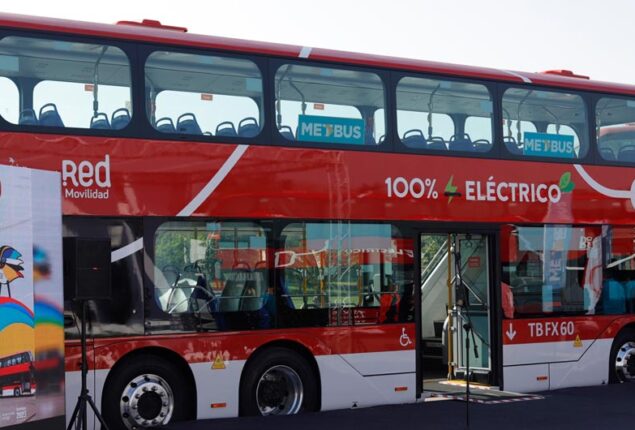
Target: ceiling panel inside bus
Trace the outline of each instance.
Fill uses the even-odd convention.
[[[118,48],[110,46],[10,36],[0,40],[0,74],[7,77],[33,79],[38,81],[45,80],[85,83],[98,83],[111,85],[130,86],[130,71],[128,59],[124,53]]]

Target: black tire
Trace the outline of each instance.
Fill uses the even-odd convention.
[[[125,395],[133,386],[129,383],[144,375],[156,375],[163,379],[172,394],[173,402],[171,417],[163,424],[196,419],[193,415],[193,397],[187,383],[188,378],[180,372],[176,366],[165,359],[152,355],[135,356],[133,360],[128,360],[120,365],[108,379],[104,387],[102,406],[102,414],[110,430],[125,430],[129,428],[124,421],[125,419],[121,411],[121,403],[124,397],[129,398]],[[156,398],[149,400],[155,402],[149,410],[153,413],[156,409]],[[136,383],[135,387],[140,385]]]
[[[609,362],[609,383],[635,382],[635,380],[626,378],[619,372],[617,371],[616,360],[618,360],[618,354],[622,354],[625,352],[620,350],[630,342],[634,344],[632,348],[635,348],[635,329],[629,328],[621,331],[615,339],[612,345]],[[630,362],[631,363],[629,367],[635,365],[635,355],[631,355]]]
[[[20,397],[21,395],[21,391],[19,387],[15,387],[17,388],[14,388],[14,397]]]
[[[262,376],[268,371],[278,366],[292,369],[302,382],[302,403],[297,413],[301,413],[318,410],[319,401],[318,396],[319,391],[317,378],[313,369],[304,357],[291,349],[280,347],[272,347],[257,354],[250,362],[244,371],[240,389],[240,416],[254,416],[263,415],[258,407],[257,394],[258,384]]]

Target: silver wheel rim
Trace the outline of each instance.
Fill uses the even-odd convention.
[[[289,415],[296,414],[301,409],[303,398],[303,385],[300,377],[295,370],[287,366],[279,365],[267,369],[259,379],[256,390],[256,397],[257,405],[261,415]]]
[[[618,379],[622,382],[630,382],[635,381],[635,341],[628,341],[620,347],[617,353],[615,361],[615,368]]]
[[[126,385],[120,397],[120,411],[122,420],[128,429],[133,430],[146,427],[154,427],[166,424],[170,421],[174,410],[174,398],[173,393],[169,385],[164,379],[157,375],[151,374],[144,374],[136,377]]]

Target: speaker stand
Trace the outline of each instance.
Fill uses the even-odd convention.
[[[91,406],[90,407],[102,426],[102,430],[109,430],[109,429],[94,402],[87,388],[87,376],[88,370],[87,359],[86,336],[86,300],[79,300],[82,308],[81,317],[81,330],[80,334],[81,340],[81,391],[69,423],[66,430],[71,430],[75,424],[75,430],[88,430],[87,413],[87,406]]]

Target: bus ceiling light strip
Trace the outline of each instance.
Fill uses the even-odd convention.
[[[205,186],[176,216],[190,216],[215,190],[234,167],[249,147],[249,145],[238,145],[230,156],[212,178]],[[129,256],[143,248],[143,239],[139,238],[133,242],[111,253],[111,262],[113,263]]]

